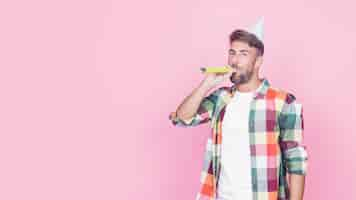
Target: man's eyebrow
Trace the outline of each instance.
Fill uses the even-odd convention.
[[[249,52],[249,51],[245,49],[241,49],[243,50],[240,50],[240,52]]]
[[[250,52],[246,49],[242,49],[238,51],[241,52],[245,52],[249,53]],[[229,52],[233,51],[231,52],[235,52],[237,51],[233,49],[229,49]]]

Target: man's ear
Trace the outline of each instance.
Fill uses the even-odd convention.
[[[255,64],[255,67],[258,68],[262,65],[263,61],[263,56],[259,55],[260,56],[257,56]]]

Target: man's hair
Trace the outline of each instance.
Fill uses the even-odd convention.
[[[253,34],[241,29],[237,29],[230,34],[230,44],[234,41],[236,40],[241,41],[247,43],[250,47],[254,47],[257,49],[258,55],[263,56],[264,52],[264,45],[262,41],[261,41]]]

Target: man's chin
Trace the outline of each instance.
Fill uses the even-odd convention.
[[[241,83],[240,79],[235,79],[231,78],[230,80],[232,83],[238,85],[236,84],[241,84]]]
[[[241,78],[238,74],[237,76],[235,72],[230,76],[230,81],[235,84],[240,84],[241,80]]]
[[[239,84],[247,83],[248,81],[247,77],[246,77],[242,75],[240,76],[237,77],[237,78],[233,76],[230,77],[230,81],[234,84],[238,85]]]

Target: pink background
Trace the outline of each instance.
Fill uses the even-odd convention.
[[[49,1],[41,0],[25,1],[0,1],[0,135],[0,199],[11,200],[114,199],[168,199],[173,200],[194,199],[198,190],[205,141],[209,133],[208,125],[187,129],[174,127],[168,119],[169,115],[203,78],[198,69],[203,66],[226,64],[229,32],[254,24],[260,15],[265,15],[265,60],[260,75],[267,77],[272,85],[291,91],[304,106],[305,126],[305,140],[309,153],[309,165],[304,199],[356,199],[355,181],[356,161],[355,127],[356,117],[355,97],[356,49],[355,3],[351,1],[231,1],[143,1],[73,0]]]

